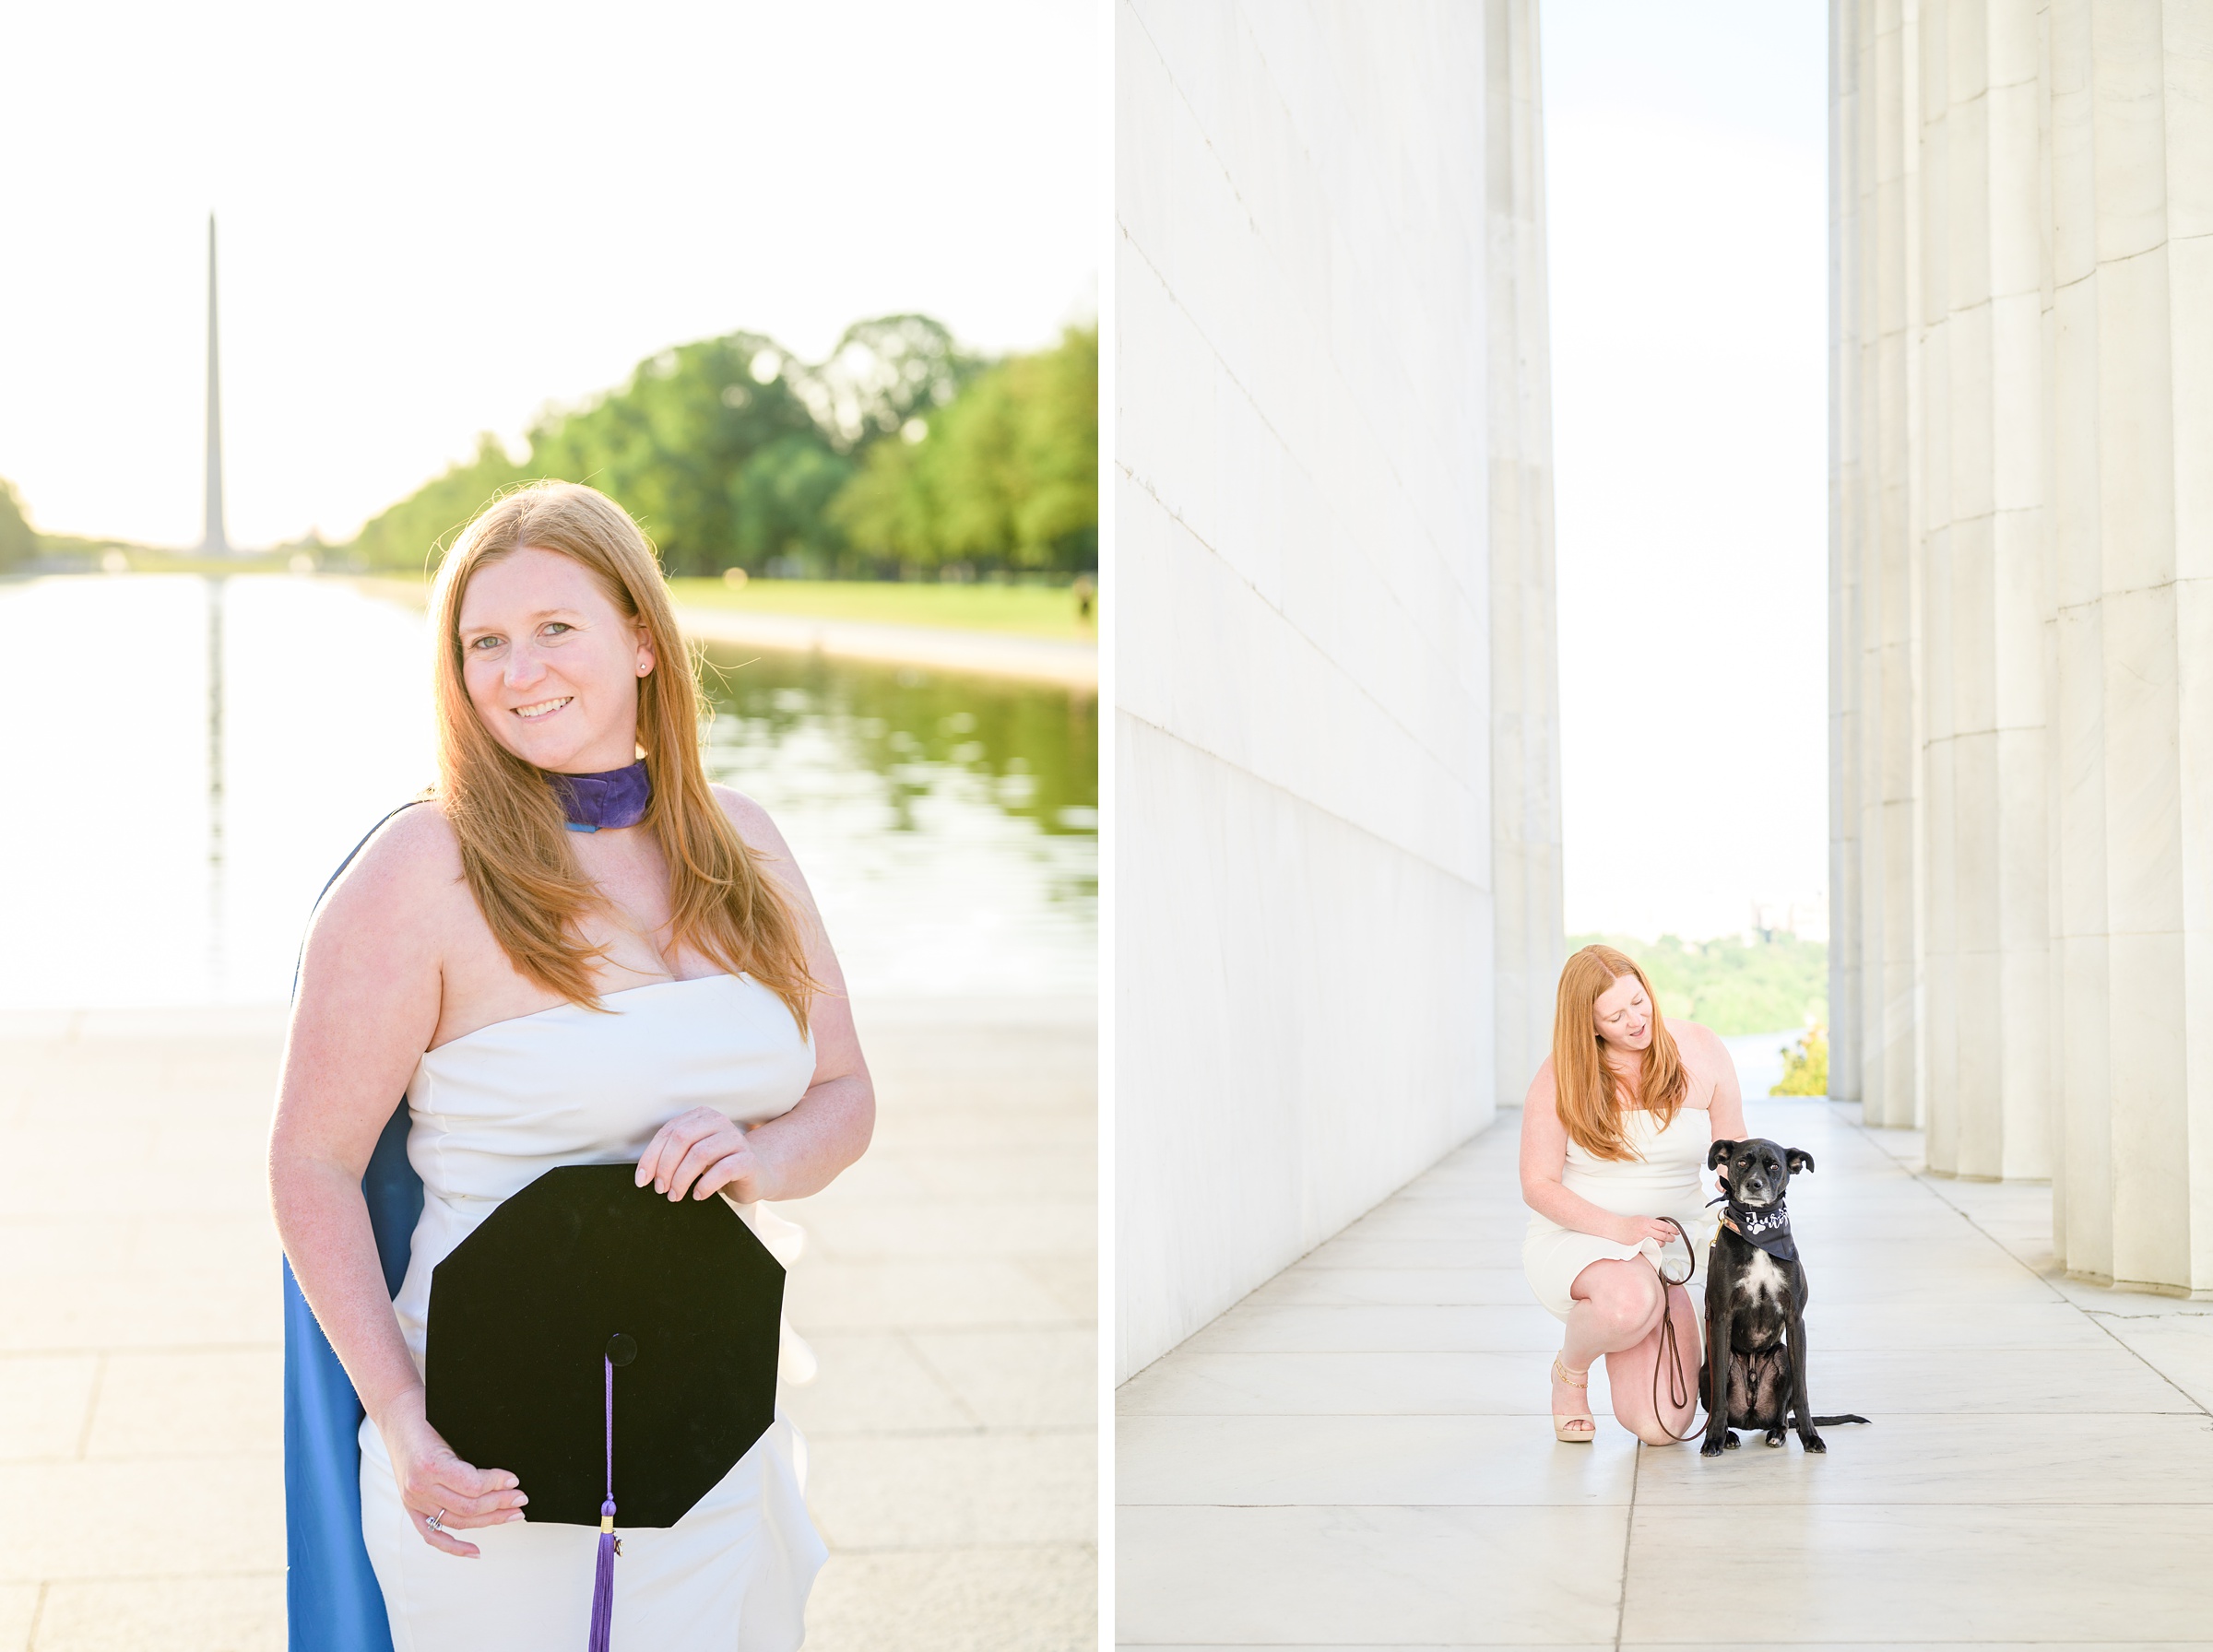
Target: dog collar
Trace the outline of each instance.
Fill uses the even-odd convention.
[[[1757,1210],[1736,1202],[1725,1178],[1718,1178],[1722,1195],[1709,1204],[1722,1204],[1725,1222],[1749,1243],[1780,1260],[1796,1262],[1798,1258],[1785,1201],[1780,1200],[1770,1208]]]

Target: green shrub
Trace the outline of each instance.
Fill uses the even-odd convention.
[[[14,485],[0,478],[0,571],[30,559],[39,553],[38,536],[30,525]]]
[[[1825,1027],[1816,1025],[1800,1037],[1793,1045],[1784,1047],[1784,1073],[1781,1081],[1770,1089],[1770,1096],[1824,1096],[1828,1093],[1828,1051]]]

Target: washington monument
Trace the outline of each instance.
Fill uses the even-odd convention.
[[[215,218],[211,212],[208,224],[207,328],[205,528],[201,550],[203,554],[228,555],[231,551],[225,530],[222,484]]]

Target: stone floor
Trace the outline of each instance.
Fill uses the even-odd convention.
[[[1749,1105],[1753,1129],[1816,1154],[1790,1203],[1816,1292],[1808,1325],[1816,1410],[1868,1413],[1874,1426],[1829,1428],[1825,1457],[1749,1444],[1715,1462],[1685,1446],[1641,1448],[1606,1419],[1603,1375],[1592,1383],[1602,1437],[1589,1447],[1554,1444],[1544,1376],[1559,1326],[1529,1298],[1518,1264],[1525,1215],[1515,1186],[1515,1112],[1132,1379],[1118,1396],[1118,1639],[1128,1646],[1548,1646],[1939,1645],[2213,1646],[2213,1305],[2104,1291],[2059,1279],[2049,1247],[2049,1189],[1925,1177],[1914,1133],[1862,1129],[1854,1107],[1762,1100]]]
[[[0,1652],[193,1648],[193,1652],[271,1652],[284,1645],[278,1253],[264,1188],[265,1136],[282,1018],[269,1011],[0,1018]],[[881,1096],[880,1128],[870,1154],[821,1197],[782,1207],[811,1236],[790,1286],[793,1320],[820,1355],[821,1375],[786,1398],[811,1442],[810,1500],[833,1552],[810,1609],[810,1652],[1061,1652],[1095,1645],[1095,1132],[1091,1005],[882,1004],[859,1007]]]

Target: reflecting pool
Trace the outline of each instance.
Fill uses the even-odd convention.
[[[0,584],[0,1008],[275,1002],[285,997],[302,921],[329,871],[369,827],[432,778],[425,623],[420,611],[337,580],[266,576],[68,576]],[[1090,994],[1096,977],[1096,702],[1056,687],[808,656],[716,649],[706,677],[717,709],[707,751],[711,773],[760,799],[776,818],[817,895],[856,995]]]

